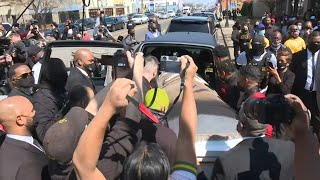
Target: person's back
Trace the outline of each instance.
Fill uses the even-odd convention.
[[[36,112],[34,119],[36,126],[36,130],[38,138],[42,143],[42,141],[48,128],[57,121],[59,120],[54,117],[61,110],[64,105],[66,101],[66,96],[65,85],[68,77],[66,68],[63,63],[61,59],[52,58],[49,60],[44,62],[43,66],[42,66],[40,78],[39,89],[34,95],[33,101],[34,108]]]
[[[282,140],[263,137],[259,137],[257,138],[250,138],[246,139],[241,142],[235,147],[218,158],[215,164],[213,178],[217,180],[221,179],[228,180],[250,180],[254,179],[265,180],[277,179],[282,180],[287,180],[294,179],[293,164],[294,166],[294,144],[290,141],[286,141]]]
[[[258,102],[265,101],[273,101],[274,99],[278,99],[279,95],[270,96],[267,100],[264,94],[258,92],[251,95],[242,105],[238,115],[238,125],[235,127],[243,139],[239,144],[218,158],[215,163],[212,179],[217,180],[223,179],[224,180],[253,180],[257,179],[262,180],[290,180],[294,179],[294,157],[295,145],[290,141],[285,141],[276,139],[272,139],[266,136],[268,133],[268,128],[270,125],[261,123],[261,116],[262,111],[256,108]]]

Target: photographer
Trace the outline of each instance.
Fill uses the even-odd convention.
[[[38,22],[36,21],[32,21],[30,25],[28,25],[27,30],[28,28],[28,33],[26,38],[29,39],[31,45],[36,45],[40,43],[38,42],[42,40],[46,40],[46,39],[40,31],[38,24]]]
[[[239,123],[238,121],[237,130],[244,139],[237,146],[221,156],[216,160],[212,179],[218,180],[227,179],[247,180],[256,179],[267,179],[290,180],[295,179],[294,166],[294,156],[295,150],[293,142],[265,137],[267,124],[262,124],[263,120],[259,118],[263,112],[257,110],[262,110],[257,107],[261,101],[266,100],[261,93],[253,95],[245,101],[239,112]],[[276,109],[272,109],[275,111],[280,111]],[[278,113],[284,113],[283,111]],[[283,99],[285,101],[284,96]]]
[[[10,42],[9,49],[4,53],[6,54],[10,54],[12,56],[14,64],[15,63],[25,63],[27,58],[26,46],[25,45],[21,39],[19,34],[13,33],[11,33],[9,37],[10,38]]]
[[[106,26],[102,25],[100,26],[99,26],[97,34],[93,37],[95,37],[95,40],[99,40],[108,41],[116,42],[117,40],[113,38],[112,34],[111,33]]]
[[[287,94],[291,93],[291,89],[293,85],[295,77],[295,74],[288,69],[289,65],[290,64],[292,59],[292,55],[288,49],[283,49],[278,52],[277,55],[278,64],[278,68],[269,67],[268,71],[271,76],[269,80],[267,94],[274,93],[279,93],[284,95]]]
[[[61,39],[60,38],[60,33],[58,27],[59,25],[55,22],[54,21],[51,25],[53,34],[53,37],[57,40]]]

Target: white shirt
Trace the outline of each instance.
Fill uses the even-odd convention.
[[[312,54],[308,49],[307,52],[307,65],[308,63],[307,72],[307,78],[306,82],[305,87],[306,90],[310,90],[311,82],[312,84],[313,73],[312,60],[313,62],[312,58]],[[315,71],[317,66],[317,61],[319,53],[319,52],[318,50],[315,54],[315,62],[314,67],[315,65]],[[316,86],[317,82],[315,77],[314,82],[313,91],[316,91]],[[316,74],[315,72],[314,74]]]
[[[246,52],[242,52],[238,57],[236,60],[236,63],[239,65],[247,65],[247,61]],[[274,54],[271,54],[271,57],[269,61],[273,64],[274,67],[277,67],[277,60]],[[262,60],[264,56],[267,52],[266,51],[260,56],[253,56],[253,59],[256,61],[260,61]]]
[[[40,61],[36,63],[32,68],[33,76],[35,80],[35,84],[38,84],[39,82],[40,73],[42,64],[40,62]]]
[[[6,137],[17,140],[25,142],[35,147],[42,152],[43,152],[43,150],[35,145],[34,142],[34,140],[32,136],[23,136],[10,134],[6,134]]]
[[[84,70],[78,67],[76,67],[79,71],[80,69],[80,72],[88,77],[89,77],[88,73]]]

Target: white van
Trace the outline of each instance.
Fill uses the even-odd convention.
[[[185,14],[190,15],[191,13],[191,7],[187,6],[183,7],[183,11],[182,9],[183,14]]]

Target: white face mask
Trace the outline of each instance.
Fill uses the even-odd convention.
[[[297,27],[300,32],[302,30],[302,26],[300,25],[297,26]]]

